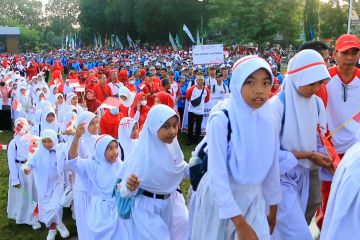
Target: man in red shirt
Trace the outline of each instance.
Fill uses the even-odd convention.
[[[101,102],[103,102],[106,98],[110,97],[114,96],[113,95],[110,88],[106,83],[106,76],[105,74],[101,74],[99,81],[94,87],[93,91],[94,91],[95,98],[99,100]]]
[[[139,84],[140,92],[144,94],[143,95],[147,97],[147,104],[150,108],[151,107],[154,105],[154,101],[155,95],[157,92],[161,91],[161,89],[159,85],[155,79],[157,79],[156,78],[152,72],[149,72],[148,75],[140,85]]]

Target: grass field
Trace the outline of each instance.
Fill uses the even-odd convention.
[[[33,240],[46,239],[47,230],[43,224],[42,228],[38,230],[32,230],[31,226],[25,225],[17,225],[14,220],[8,219],[6,210],[7,206],[8,178],[8,167],[7,160],[6,151],[1,151],[0,154],[0,240]],[[75,221],[71,217],[71,212],[69,208],[65,208],[63,220],[70,232],[71,236],[76,236],[76,228]],[[188,161],[191,155],[191,152],[194,148],[194,146],[186,146],[185,144],[186,136],[182,134],[179,138],[180,143],[186,159]],[[8,144],[12,138],[13,134],[12,132],[0,132],[0,144]],[[182,183],[181,188],[185,196],[187,195],[187,191],[189,186],[189,182],[190,181],[186,180]],[[56,239],[61,239],[60,235],[58,234]]]

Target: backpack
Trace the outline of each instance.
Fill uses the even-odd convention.
[[[191,165],[189,169],[190,175],[190,181],[193,191],[196,191],[200,181],[205,173],[207,172],[208,155],[207,150],[207,141],[203,142],[196,156],[192,156],[196,159],[194,159],[194,163],[190,163],[190,166]],[[228,120],[227,127],[227,141],[229,144],[231,137],[231,132],[232,132],[228,111],[225,109],[220,110],[223,112]]]

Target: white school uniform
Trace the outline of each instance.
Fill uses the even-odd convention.
[[[193,218],[192,239],[237,239],[236,228],[230,219],[241,214],[256,233],[259,239],[271,239],[266,214],[266,206],[277,205],[280,201],[280,180],[278,162],[278,142],[271,113],[271,106],[267,102],[260,109],[252,109],[246,104],[241,95],[241,87],[249,75],[260,68],[265,68],[271,77],[271,70],[266,61],[258,57],[245,57],[235,62],[231,83],[232,94],[222,107],[228,110],[232,132],[230,142],[227,138],[228,128],[228,119],[222,111],[216,111],[211,114],[207,127],[208,159],[208,171],[201,180],[196,193],[195,210]]]
[[[165,105],[160,104],[155,106],[150,110],[146,121],[141,133],[138,141],[130,155],[125,159],[124,168],[124,172],[119,176],[124,180],[121,184],[121,193],[124,197],[135,194],[126,189],[126,180],[131,174],[135,174],[140,180],[140,186],[139,188],[155,194],[170,194],[174,193],[186,174],[187,170],[187,164],[185,161],[176,137],[171,144],[166,144],[160,141],[156,134],[162,125],[170,118],[176,115],[176,111]],[[173,218],[174,213],[172,208],[174,205],[171,200],[171,196],[166,199],[159,199],[153,198],[140,194],[135,197],[134,205],[130,219],[131,229],[130,239],[138,240],[143,239],[162,239],[167,240],[174,239]],[[177,201],[177,204],[181,202]]]
[[[309,98],[305,98],[298,93],[299,88],[330,77],[323,59],[320,54],[313,50],[303,50],[293,57],[288,67],[288,72],[283,89],[285,96],[285,107],[277,95],[270,101],[273,108],[274,118],[277,123],[277,131],[280,137],[281,146],[280,157],[280,167],[282,191],[283,198],[278,208],[276,226],[272,236],[272,240],[312,239],[305,217],[305,212],[307,204],[309,191],[309,171],[313,164],[310,159],[305,159],[297,160],[291,151],[305,151],[310,152],[314,151],[319,152],[318,146],[317,125],[326,126],[326,118],[325,109],[322,102],[318,97],[314,95]],[[282,120],[285,112],[284,122],[282,126]]]
[[[334,176],[324,221],[320,237],[321,240],[336,240],[340,238],[343,239],[360,239],[360,184],[359,186],[360,178],[360,143],[358,139],[358,142],[348,149],[337,169]]]
[[[27,224],[31,225],[37,222],[37,218],[33,216],[33,212],[36,206],[37,198],[36,188],[34,183],[33,174],[25,175],[23,169],[22,170],[23,163],[16,163],[16,160],[24,162],[27,160],[30,143],[31,136],[27,134],[22,135],[16,134],[13,140],[9,144],[7,153],[8,159],[9,173],[9,182],[8,203],[7,208],[8,218],[15,220],[17,224]],[[21,183],[21,189],[15,188],[14,186]]]
[[[58,225],[62,225],[62,218],[63,210],[59,203],[60,196],[64,190],[64,162],[65,158],[62,157],[60,151],[60,147],[57,143],[57,139],[56,132],[47,128],[46,130],[42,131],[41,137],[44,138],[48,137],[53,141],[54,145],[53,149],[50,151],[44,148],[41,142],[39,144],[40,146],[30,159],[29,166],[33,174],[37,190],[39,213],[39,220],[44,223],[49,228],[53,222]]]
[[[88,210],[90,205],[91,195],[91,183],[88,178],[83,178],[76,173],[75,174],[75,181],[73,189],[74,193],[74,207],[76,219],[76,224],[78,236],[79,240],[83,240],[89,239],[89,235],[90,235],[88,226],[87,221]],[[91,158],[92,152],[95,148],[95,143],[99,135],[91,135],[88,131],[88,127],[90,123],[96,116],[96,115],[88,111],[84,111],[79,117],[77,121],[78,124],[85,123],[85,132],[81,138],[79,145],[79,157],[86,159]]]
[[[79,157],[69,161],[68,167],[77,173],[77,178],[88,179],[91,184],[91,198],[89,207],[87,213],[88,237],[89,240],[105,240],[122,239],[126,240],[132,238],[128,238],[128,230],[127,230],[124,219],[119,218],[113,193],[119,171],[121,171],[122,164],[119,159],[116,163],[110,164],[105,158],[105,153],[106,147],[113,141],[117,141],[109,135],[101,135],[95,145],[95,152],[90,159],[82,159]]]

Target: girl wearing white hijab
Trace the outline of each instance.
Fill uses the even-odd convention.
[[[38,127],[38,123],[39,125],[41,121],[41,116],[44,110],[51,107],[51,103],[47,101],[41,101],[37,106],[33,108],[34,110],[33,114],[31,114],[31,118],[30,116],[33,125],[32,132],[32,134],[37,135],[38,135],[37,131]]]
[[[25,168],[25,174],[30,174],[30,169],[33,174],[37,190],[39,213],[39,220],[45,224],[50,229],[46,240],[54,240],[58,229],[63,239],[69,236],[69,232],[62,221],[63,210],[59,203],[60,196],[64,190],[64,162],[65,158],[62,157],[59,150],[60,147],[57,143],[57,136],[56,132],[50,129],[47,129],[41,132],[41,140],[38,148],[34,154],[30,159],[28,164],[28,168]]]
[[[88,178],[83,178],[77,174],[75,174],[75,181],[73,189],[74,193],[74,208],[75,212],[78,237],[80,240],[85,239],[83,240],[89,239],[89,231],[87,223],[87,216],[91,198],[91,183]],[[77,120],[78,125],[84,124],[85,131],[80,140],[79,147],[79,156],[84,159],[90,159],[92,152],[95,148],[95,143],[98,138],[99,120],[95,114],[88,111],[84,111],[84,112],[80,114]]]
[[[130,154],[136,142],[138,137],[139,127],[138,122],[134,119],[129,117],[125,117],[121,119],[118,129],[118,139],[120,146],[122,149],[124,156],[120,156],[123,160]]]
[[[119,97],[120,101],[122,104],[120,107],[121,110],[125,117],[130,116],[130,108],[133,104],[136,96],[136,94],[130,91],[127,87],[123,86],[119,88]]]
[[[320,99],[313,94],[318,91],[323,81],[330,78],[326,65],[321,55],[313,50],[303,50],[296,54],[289,63],[285,80],[282,92],[272,98],[270,102],[273,108],[278,133],[280,137],[280,167],[282,190],[282,200],[279,206],[277,217],[277,222],[272,239],[277,240],[285,239],[288,240],[294,239],[311,240],[312,238],[304,215],[307,205],[309,189],[309,170],[313,164],[323,167],[330,168],[331,162],[330,158],[318,152],[323,150],[318,143],[317,130],[318,123],[321,127],[326,129],[326,117],[324,105]],[[281,94],[284,94],[284,100],[281,100]]]
[[[50,129],[58,133],[60,132],[60,126],[57,120],[57,119],[54,108],[49,107],[43,110],[40,118],[40,122],[36,129],[38,137],[39,136],[41,136],[42,131],[47,130],[45,129]]]
[[[78,103],[78,95],[77,97],[76,93],[72,92],[66,95],[66,104],[69,106],[74,106],[76,108],[77,114],[81,114],[84,110]]]
[[[22,168],[27,161],[29,149],[31,142],[31,136],[29,133],[29,124],[27,120],[20,117],[15,122],[15,135],[13,140],[9,144],[7,152],[9,171],[9,180],[8,203],[7,208],[8,218],[16,220],[16,224],[31,224],[33,229],[39,229],[41,226],[37,218],[32,215],[36,206],[37,198],[35,183],[32,174],[28,175],[25,175]],[[23,192],[27,193],[26,197]]]
[[[231,91],[229,100],[222,103],[222,108],[228,111],[229,119],[223,111],[214,112],[210,117],[207,127],[208,159],[208,170],[201,180],[196,192],[192,231],[192,239],[259,239],[263,240],[270,239],[270,233],[275,225],[276,208],[281,199],[280,188],[280,180],[278,162],[278,138],[275,131],[275,124],[271,116],[271,106],[267,101],[273,80],[269,64],[262,58],[255,56],[240,58],[234,65],[230,86]],[[231,127],[230,141],[228,137],[228,126],[229,120]],[[270,214],[266,216],[266,206],[270,206]]]
[[[25,85],[20,85],[20,86],[17,91],[16,96],[22,107],[20,112],[19,116],[23,117],[28,118],[30,110],[32,106],[31,101],[29,97],[29,95],[27,91],[27,86]]]
[[[95,144],[95,150],[91,158],[87,159],[82,159],[81,157],[77,157],[80,139],[85,130],[85,124],[80,124],[78,127],[69,151],[69,159],[71,159],[68,164],[69,168],[77,173],[76,178],[82,178],[83,182],[90,181],[91,188],[90,191],[92,194],[87,213],[88,237],[89,240],[98,240],[129,239],[124,220],[119,218],[113,193],[119,171],[121,171],[122,164],[118,157],[118,143],[115,139],[108,135],[103,135],[98,138]]]
[[[61,123],[63,122],[66,115],[66,113],[68,110],[68,106],[65,102],[65,101],[64,97],[62,93],[57,93],[56,96],[56,101],[54,105],[53,106],[55,110],[56,114],[58,118],[58,122]]]
[[[56,84],[52,84],[54,85],[51,85],[49,89],[48,98],[47,97],[48,101],[49,101],[53,104],[51,105],[55,105],[55,103],[57,99],[57,90],[58,86]]]
[[[123,197],[132,196],[137,193],[138,187],[142,190],[141,194],[135,196],[135,200],[130,219],[131,227],[130,239],[163,239],[165,240],[174,239],[172,222],[173,215],[172,204],[169,196],[174,193],[186,175],[188,169],[177,139],[178,124],[179,118],[175,111],[166,105],[159,104],[153,107],[149,112],[147,119],[141,132],[137,143],[130,154],[125,160],[124,167],[124,172],[119,175],[123,179],[127,179],[127,181],[122,181],[121,185],[120,192]]]
[[[338,240],[340,235],[342,239],[360,239],[360,183],[360,131],[357,132],[357,142],[350,148],[346,152],[336,171],[331,185],[331,189],[324,221],[320,237],[321,240]]]

